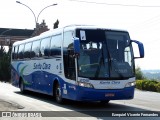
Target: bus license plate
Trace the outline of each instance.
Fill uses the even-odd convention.
[[[114,97],[116,95],[113,93],[107,93],[106,92],[105,97]]]

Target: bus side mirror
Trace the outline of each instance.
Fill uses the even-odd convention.
[[[80,53],[80,42],[79,38],[75,37],[73,38],[74,44],[74,53],[75,55],[79,55]]]
[[[135,40],[131,40],[131,42],[133,42],[137,44],[138,45],[140,57],[135,57],[135,59],[138,58],[144,58],[144,48],[143,43],[140,42]]]

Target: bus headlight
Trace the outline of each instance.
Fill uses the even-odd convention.
[[[135,80],[134,82],[130,82],[125,85],[125,87],[131,87],[136,85],[136,84]]]
[[[78,85],[82,87],[93,88],[94,88],[92,84],[91,83],[79,82],[78,81]]]

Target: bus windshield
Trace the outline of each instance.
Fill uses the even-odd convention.
[[[134,67],[133,52],[132,47],[130,43],[130,38],[128,32],[99,29],[93,29],[95,30],[87,29],[77,29],[76,34],[76,36],[80,38],[81,47],[80,52],[80,54],[77,61],[78,61],[78,76],[87,78],[100,80],[101,79],[109,79],[107,80],[113,79],[117,80],[122,79],[127,79],[131,77],[134,77]]]

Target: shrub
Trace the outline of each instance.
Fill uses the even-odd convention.
[[[149,81],[147,80],[143,80],[142,83],[142,90],[149,90]]]
[[[156,86],[157,92],[160,92],[160,81],[157,85],[156,83]]]
[[[142,84],[143,80],[136,80],[136,88],[142,90]]]
[[[153,91],[156,92],[157,90],[156,86],[156,82],[152,82],[152,80],[149,84],[149,91]]]
[[[160,82],[154,80],[150,80],[144,79],[146,80],[136,80],[136,88],[142,90],[152,91],[156,92],[160,92]]]
[[[152,80],[148,80],[155,84],[156,84],[160,83],[154,79],[150,79]]]

